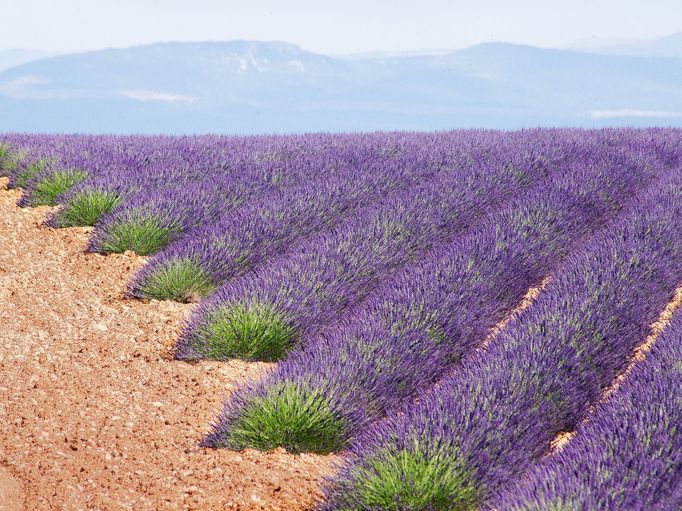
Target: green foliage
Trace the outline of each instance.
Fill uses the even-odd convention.
[[[25,156],[23,152],[14,151],[10,145],[6,144],[0,144],[0,176],[8,176],[16,170],[18,164]]]
[[[360,499],[363,509],[402,510],[467,510],[476,508],[478,503],[477,493],[460,461],[451,455],[421,451],[418,441],[415,440],[415,444],[404,450],[378,453],[367,464],[357,468],[353,475],[355,496]]]
[[[172,227],[163,225],[159,219],[152,216],[136,218],[112,224],[108,226],[105,237],[100,245],[100,251],[107,253],[122,253],[129,250],[133,251],[139,255],[148,255],[156,252],[167,245],[171,241],[174,231]]]
[[[266,450],[281,447],[292,453],[308,452],[327,453],[340,450],[345,445],[346,427],[343,421],[335,415],[328,401],[319,390],[304,390],[290,382],[271,389],[265,397],[261,397],[243,410],[231,426],[223,447],[234,449],[252,448]]]
[[[38,175],[42,171],[47,168],[49,161],[42,159],[37,160],[37,161],[30,163],[23,169],[17,172],[15,176],[15,186],[19,188],[25,188],[29,181]]]
[[[209,274],[197,262],[186,259],[172,259],[156,269],[153,273],[149,274],[139,288],[140,293],[145,297],[163,300],[172,300],[182,302],[195,301],[196,297],[203,297],[213,290],[214,286]]]
[[[383,306],[393,309],[392,314],[385,315],[385,320],[393,335],[401,335],[407,332],[420,330],[424,332],[428,338],[437,344],[447,341],[447,336],[435,315],[426,311],[423,304],[418,302],[412,303],[406,306],[387,303]]]
[[[31,199],[32,205],[48,205],[52,206],[56,204],[57,197],[68,190],[74,185],[83,181],[87,176],[87,172],[80,170],[63,170],[55,173],[37,183],[33,192]]]
[[[4,176],[8,175],[10,170],[9,165],[11,154],[11,150],[8,144],[0,144],[0,176]]]
[[[238,358],[249,360],[275,361],[281,359],[290,349],[295,333],[281,314],[270,305],[256,302],[249,304],[238,303],[233,305],[219,308],[209,314],[206,322],[197,328],[195,333],[207,347],[205,355],[210,358],[223,360],[233,358]]]
[[[111,211],[115,206],[121,202],[119,195],[113,192],[103,191],[87,190],[75,195],[63,209],[59,211],[56,217],[56,223],[61,227],[84,226],[93,226],[98,223],[102,216]]]

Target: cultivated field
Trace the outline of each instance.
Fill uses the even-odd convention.
[[[0,192],[2,212],[0,390],[0,494],[12,509],[220,508],[235,509],[676,509],[682,508],[682,310],[682,130],[537,130],[514,132],[476,131],[244,137],[0,136],[0,166],[8,190]]]

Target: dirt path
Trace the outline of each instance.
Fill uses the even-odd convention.
[[[0,423],[0,502],[0,509],[287,509],[307,509],[319,496],[319,477],[328,472],[332,458],[312,455],[290,455],[281,450],[267,453],[255,451],[235,452],[199,449],[197,444],[215,416],[228,390],[264,369],[265,365],[238,362],[188,364],[170,360],[172,345],[191,306],[165,302],[142,303],[121,298],[125,283],[143,259],[126,255],[101,256],[82,253],[88,235],[85,229],[52,230],[40,226],[46,208],[26,210],[14,206],[19,193],[5,190],[6,180],[0,180]]]

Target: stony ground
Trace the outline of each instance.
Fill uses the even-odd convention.
[[[188,364],[171,360],[173,343],[192,306],[165,302],[144,303],[123,298],[124,285],[144,259],[133,255],[103,256],[83,253],[88,234],[86,229],[53,230],[40,226],[47,209],[20,209],[14,205],[20,192],[5,190],[6,179],[0,182],[0,427],[0,510],[69,509],[307,509],[320,498],[320,478],[329,473],[333,458],[310,455],[290,455],[281,450],[265,453],[255,451],[235,452],[202,449],[197,446],[229,392],[246,379],[268,369],[266,365],[237,362]]]

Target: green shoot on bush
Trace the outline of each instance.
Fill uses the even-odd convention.
[[[119,195],[113,192],[105,191],[88,190],[77,194],[71,198],[64,208],[57,213],[55,223],[61,227],[86,226],[93,226],[97,224],[101,218],[122,201]]]
[[[421,452],[417,440],[414,445],[399,451],[383,452],[369,460],[366,465],[357,468],[353,475],[354,495],[360,500],[362,508],[389,510],[423,509],[436,510],[467,510],[476,508],[478,502],[476,489],[472,485],[467,471],[459,460],[448,455]]]
[[[207,347],[205,355],[210,358],[223,360],[233,358],[249,360],[274,361],[281,359],[290,349],[295,333],[283,316],[270,305],[261,303],[237,304],[219,308],[208,315],[207,322],[198,327],[195,333]]]
[[[32,205],[48,205],[52,206],[56,204],[57,197],[67,191],[74,185],[83,181],[87,176],[87,172],[80,170],[63,170],[55,173],[37,183],[33,192],[31,199]]]
[[[145,297],[162,300],[172,300],[181,302],[196,301],[196,297],[203,297],[215,288],[209,274],[196,262],[186,259],[172,259],[156,269],[144,279],[143,283],[139,287],[139,292]]]
[[[171,227],[164,225],[159,219],[152,216],[136,218],[115,223],[108,226],[105,237],[100,246],[101,251],[107,253],[121,253],[130,250],[139,255],[148,255],[156,252],[167,245],[172,239],[175,230]]]
[[[340,450],[344,445],[346,434],[344,422],[334,414],[326,398],[317,390],[304,390],[291,383],[272,388],[264,398],[260,398],[246,408],[242,412],[231,426],[225,442],[225,447],[238,450],[246,448],[265,450],[281,447],[292,453],[308,452],[327,453]]]

